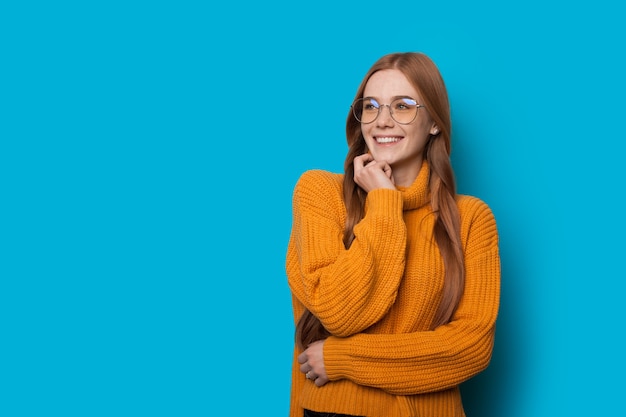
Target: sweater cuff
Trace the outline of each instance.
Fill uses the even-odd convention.
[[[401,191],[382,188],[380,189],[376,189],[371,191],[367,194],[365,208],[366,212],[382,212],[386,213],[395,212],[402,213],[403,209],[403,199]]]
[[[327,376],[331,381],[346,378],[351,374],[350,359],[349,361],[350,353],[349,343],[341,343],[346,339],[344,338],[330,336],[325,341],[323,350],[324,364]]]

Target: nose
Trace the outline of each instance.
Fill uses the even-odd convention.
[[[389,126],[393,125],[393,119],[391,116],[391,107],[388,105],[382,105],[379,111],[379,114],[376,120],[378,126]],[[387,110],[385,113],[385,108],[387,108]]]

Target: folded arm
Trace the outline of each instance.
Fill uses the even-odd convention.
[[[342,240],[344,231],[345,209],[341,196],[341,188],[336,175],[321,171],[309,171],[303,175],[294,189],[292,230],[287,255],[287,272],[289,285],[294,295],[302,305],[316,315],[331,334],[338,336],[347,336],[363,331],[384,316],[395,300],[405,267],[406,227],[402,217],[402,194],[398,190],[380,189],[368,193],[366,215],[354,228],[355,239],[349,249],[345,248]]]

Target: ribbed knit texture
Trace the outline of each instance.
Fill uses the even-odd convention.
[[[290,417],[303,417],[303,408],[371,417],[463,417],[464,413],[458,385],[485,369],[491,358],[500,291],[500,263],[495,219],[488,206],[476,197],[460,196],[457,200],[461,216],[461,232],[466,268],[465,289],[461,302],[451,322],[433,331],[429,329],[441,297],[444,273],[443,262],[433,236],[434,217],[429,202],[428,167],[425,161],[413,185],[407,188],[374,190],[367,195],[365,216],[354,229],[355,240],[347,251],[342,241],[346,213],[342,198],[342,175],[319,170],[306,171],[296,184],[293,197],[293,222],[286,263],[288,282],[292,292],[294,316],[297,321],[306,306],[318,317],[332,335],[324,344],[324,362],[330,382],[318,388],[301,373],[296,359],[300,351],[294,350]]]

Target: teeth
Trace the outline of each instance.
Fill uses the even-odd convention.
[[[397,142],[399,139],[395,137],[377,137],[376,139],[377,143],[388,143]]]

